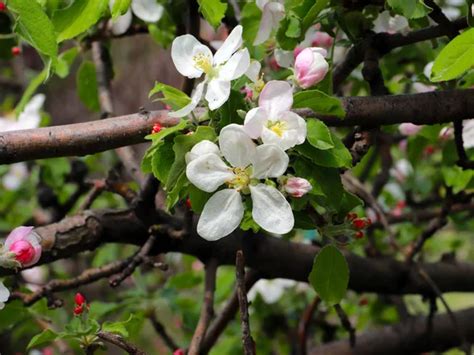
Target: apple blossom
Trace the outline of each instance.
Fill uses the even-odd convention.
[[[137,17],[145,22],[150,23],[154,23],[160,20],[163,14],[164,9],[163,5],[159,4],[156,0],[132,0],[130,8],[128,9],[126,13],[116,19],[112,20],[111,28],[114,35],[120,35],[125,33],[129,28],[132,22],[133,18],[132,13]],[[112,9],[116,0],[109,0],[109,7],[112,11]]]
[[[277,278],[278,279],[268,280],[263,279],[258,281],[250,290],[248,294],[248,298],[252,301],[256,298],[257,294],[260,294],[264,302],[268,304],[272,304],[277,302],[283,295],[285,291],[285,289],[293,287],[298,283],[296,281],[287,279]]]
[[[334,38],[327,33],[319,30],[321,26],[319,24],[312,26],[306,31],[304,40],[300,43],[298,47],[294,48],[300,48],[301,50],[308,47],[321,47],[327,49],[331,48],[334,42]]]
[[[380,13],[374,22],[374,32],[379,33],[385,32],[391,34],[398,32],[403,32],[409,29],[409,24],[406,18],[397,14],[393,17],[390,16],[390,12],[386,10]]]
[[[9,171],[2,177],[2,184],[6,190],[16,190],[20,187],[22,183],[28,176],[28,171],[26,163],[16,163],[9,166]]]
[[[463,130],[462,134],[463,140],[463,144],[465,149],[473,148],[474,146],[474,119],[470,119],[468,120],[464,120],[463,123]]]
[[[171,53],[172,59],[178,71],[183,75],[189,78],[198,78],[205,74],[205,80],[197,85],[192,96],[189,104],[177,111],[169,113],[173,117],[183,117],[187,115],[197,106],[203,95],[208,103],[211,110],[215,110],[224,104],[229,97],[231,88],[230,82],[244,75],[248,68],[250,63],[250,58],[248,50],[246,48],[239,50],[242,44],[242,26],[239,25],[234,28],[222,45],[217,51],[214,56],[209,48],[200,43],[194,36],[188,34],[177,37],[172,44]]]
[[[258,45],[264,43],[270,36],[272,31],[278,27],[279,23],[283,18],[285,14],[285,10],[284,6],[281,1],[261,0],[256,0],[256,4],[258,8],[262,11],[262,16],[257,34],[253,44]]]
[[[5,307],[5,303],[7,302],[10,295],[10,294],[9,290],[5,287],[3,283],[0,280],[0,310],[4,308]]]
[[[329,65],[325,59],[327,52],[324,48],[314,47],[306,48],[299,53],[295,60],[295,75],[297,84],[304,89],[306,89],[318,83],[323,80],[329,69]]]
[[[287,169],[289,159],[286,153],[276,145],[266,144],[258,146],[248,136],[240,125],[230,124],[222,129],[219,136],[219,147],[210,141],[200,141],[187,155],[186,175],[190,182],[198,188],[206,192],[215,192],[207,202],[204,207],[197,226],[197,231],[200,236],[209,241],[215,241],[228,235],[238,227],[244,215],[244,206],[240,194],[250,194],[252,201],[252,216],[256,223],[265,230],[272,233],[281,234],[289,233],[294,225],[294,218],[290,204],[276,187],[260,183],[260,179],[275,178],[280,177]],[[226,184],[227,188],[217,191],[220,186]],[[229,164],[223,161],[221,154],[225,159]]]
[[[259,106],[247,112],[244,123],[244,131],[253,139],[261,138],[264,144],[274,144],[280,147],[281,149],[286,150],[304,142],[306,138],[306,123],[304,119],[290,110],[293,103],[292,87],[286,81],[270,81],[265,86],[259,96]]]
[[[42,250],[40,242],[40,237],[33,231],[34,227],[21,226],[14,229],[7,237],[4,245],[2,254],[5,255],[3,263],[5,267],[16,266],[26,267],[37,263],[41,256]]]
[[[297,177],[289,177],[286,181],[283,186],[283,190],[289,195],[293,197],[299,198],[303,196],[309,192],[312,188],[312,186],[309,181],[303,178]]]
[[[417,134],[417,133],[424,127],[420,125],[416,125],[412,123],[407,122],[405,123],[401,123],[398,128],[401,134],[405,135],[406,136],[412,136]]]

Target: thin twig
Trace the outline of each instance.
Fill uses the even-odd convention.
[[[354,347],[356,344],[356,337],[355,328],[354,328],[349,320],[347,315],[339,304],[335,304],[337,305],[334,305],[335,309],[343,327],[349,332],[350,342],[351,347]]]
[[[214,296],[216,281],[216,275],[218,264],[217,259],[211,259],[206,263],[205,270],[204,298],[199,321],[194,332],[188,352],[188,355],[198,355],[201,343],[205,335],[211,320],[214,314]]]
[[[320,296],[316,296],[313,300],[304,311],[300,320],[298,324],[298,334],[299,350],[299,354],[306,355],[307,351],[307,335],[311,321],[316,310],[321,301]]]
[[[249,320],[247,292],[245,286],[245,261],[244,256],[242,250],[238,250],[236,254],[236,281],[237,279],[236,289],[239,302],[240,313],[241,319],[242,337],[243,349],[245,355],[252,355],[256,353],[255,343],[251,335]]]
[[[139,355],[145,355],[147,354],[143,351],[139,349],[134,345],[122,338],[120,335],[107,332],[103,331],[100,331],[96,334],[99,338],[120,348],[127,352],[128,354]]]
[[[131,260],[131,258],[113,262],[109,264],[93,269],[88,269],[75,278],[63,280],[52,280],[35,292],[31,294],[26,294],[19,292],[13,292],[10,299],[21,299],[25,306],[30,306],[32,305],[44,297],[52,297],[53,293],[71,289],[84,285],[89,284],[101,279],[117,273],[125,269]]]
[[[153,327],[155,330],[160,336],[171,351],[174,351],[180,348],[170,335],[167,332],[165,328],[161,322],[159,321],[154,313],[152,313],[149,317],[150,322],[152,323]]]
[[[122,272],[118,275],[110,279],[109,283],[112,287],[116,287],[120,285],[126,278],[130,276],[141,263],[143,263],[150,252],[156,240],[156,234],[151,234],[147,241],[143,245],[137,253],[132,257],[130,262]]]

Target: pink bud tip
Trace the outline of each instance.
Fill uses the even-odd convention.
[[[80,293],[76,293],[75,297],[75,301],[76,305],[81,306],[86,302],[86,298]]]
[[[312,187],[308,180],[298,177],[291,177],[289,178],[288,178],[284,186],[284,190],[291,196],[297,198],[299,198],[303,196],[307,193],[312,189]]]
[[[23,265],[27,264],[33,260],[35,256],[35,250],[31,243],[27,241],[23,240],[18,240],[20,241],[13,242],[10,246],[9,251],[14,253],[15,255],[15,259]]]

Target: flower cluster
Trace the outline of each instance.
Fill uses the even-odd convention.
[[[74,300],[75,300],[75,307],[73,311],[74,315],[78,316],[82,314],[89,309],[89,306],[85,297],[80,293],[76,293]]]
[[[350,224],[353,230],[355,230],[354,235],[355,238],[359,239],[364,237],[364,233],[362,230],[371,226],[372,222],[370,218],[359,218],[357,214],[353,212],[350,212],[346,217],[346,219]]]

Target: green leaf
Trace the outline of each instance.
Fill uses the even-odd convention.
[[[426,5],[424,3],[422,0],[388,0],[387,2],[393,10],[397,13],[410,19],[415,19],[423,17],[427,15],[432,9]]]
[[[52,18],[56,32],[58,33],[57,43],[73,38],[89,29],[98,22],[107,8],[108,4],[108,0],[75,0],[71,5],[63,9],[55,11]],[[116,3],[121,1],[122,0],[117,0]]]
[[[130,316],[127,320],[123,321],[115,322],[111,322],[107,321],[102,324],[101,330],[107,332],[121,335],[122,337],[126,338],[130,335],[127,329],[127,325],[134,321],[134,315],[130,315]]]
[[[180,90],[168,85],[159,82],[155,82],[155,86],[153,88],[149,93],[149,98],[158,93],[162,93],[164,97],[159,99],[153,101],[161,101],[171,106],[173,110],[177,110],[187,105],[191,100],[185,93]]]
[[[350,153],[338,137],[331,131],[331,137],[334,143],[334,147],[329,149],[324,150],[318,149],[312,146],[309,142],[305,142],[304,144],[296,146],[295,148],[299,153],[313,161],[317,165],[328,167],[332,167],[336,168],[341,167],[348,167],[348,168],[352,166],[352,157]]]
[[[309,108],[315,112],[315,114],[328,115],[335,116],[341,118],[343,118],[346,114],[342,106],[341,102],[338,98],[330,96],[321,91],[317,90],[308,90],[299,92],[294,95],[294,99],[293,108]]]
[[[126,13],[130,6],[131,2],[131,0],[115,0],[114,4],[111,10],[112,18],[113,19],[115,19],[122,15]]]
[[[53,24],[36,0],[8,0],[8,9],[18,15],[16,21],[15,30],[25,41],[29,43],[40,52],[49,57],[56,57],[58,52],[58,47],[56,41],[56,37]]]
[[[196,213],[201,213],[206,203],[212,195],[211,193],[208,193],[199,189],[193,185],[190,185],[188,189],[189,197],[191,204],[192,211]]]
[[[322,10],[326,8],[328,6],[329,0],[317,0],[307,13],[304,15],[302,23],[302,29],[303,33],[307,33],[306,32],[309,28],[315,21]]]
[[[170,191],[175,184],[178,179],[184,172],[186,166],[185,159],[185,154],[191,150],[194,145],[203,140],[207,140],[214,141],[216,138],[216,134],[213,128],[206,126],[199,126],[196,131],[192,134],[182,135],[175,136],[173,148],[175,155],[175,160],[170,170],[168,178],[165,186],[166,190]]]
[[[34,78],[30,80],[30,82],[24,92],[22,97],[19,102],[15,108],[15,113],[17,117],[23,110],[37,90],[40,85],[45,81],[48,74],[48,69],[44,68],[41,72],[37,74]]]
[[[57,339],[59,335],[53,331],[49,329],[45,329],[44,331],[39,334],[35,335],[30,341],[27,346],[28,350],[34,347],[47,344]]]
[[[154,24],[149,24],[148,27],[148,31],[153,40],[157,43],[164,48],[168,48],[171,44],[175,37],[175,27],[171,27],[167,29],[163,29],[163,25],[160,21],[160,27]]]
[[[474,170],[464,170],[458,166],[453,166],[451,167],[442,167],[442,174],[447,186],[452,187],[454,193],[458,193],[465,189],[468,185],[470,181],[474,178]]]
[[[334,245],[327,245],[317,254],[314,260],[313,267],[309,275],[309,281],[320,297],[329,305],[337,304],[341,301],[345,294],[348,286],[349,276],[349,268],[344,256]]]
[[[216,28],[220,25],[223,18],[227,9],[227,4],[223,3],[219,0],[198,0],[199,10],[207,21],[215,28]]]
[[[172,189],[167,193],[166,200],[166,208],[169,212],[177,202],[185,197],[186,188],[189,184],[184,170],[182,170],[177,178],[173,182]]]
[[[302,32],[301,29],[301,24],[300,20],[297,16],[293,15],[289,15],[288,18],[288,25],[286,29],[285,35],[288,37],[293,38],[300,38]]]
[[[243,36],[242,34],[244,40],[247,44],[247,46],[252,46],[259,28],[259,27],[262,14],[261,10],[256,6],[255,2],[247,2],[243,7],[241,13],[241,24],[243,27]]]
[[[323,150],[334,148],[334,143],[329,128],[322,122],[318,120],[314,119],[310,119],[307,123],[307,138],[310,144],[316,148]]]
[[[152,156],[151,167],[153,174],[160,182],[165,183],[167,180],[170,169],[174,161],[174,155],[173,146],[171,142],[165,142],[159,145]]]
[[[469,70],[474,67],[474,27],[457,36],[443,48],[435,60],[432,70],[432,76],[431,80],[434,82],[445,81],[457,78]]]
[[[56,64],[55,73],[57,75],[61,78],[63,79],[68,76],[70,72],[70,68],[79,52],[79,48],[77,47],[72,47],[59,55],[58,60]]]
[[[86,107],[95,112],[100,111],[100,106],[98,94],[98,86],[95,67],[93,63],[89,61],[84,61],[79,68],[77,72],[76,78],[76,82],[77,92],[82,102]]]
[[[291,35],[295,35],[294,26],[295,26],[294,21],[289,15],[280,21],[280,25],[277,32],[276,37],[278,43],[281,48],[285,50],[293,50],[297,46],[300,41],[300,36],[296,38],[291,36],[288,36],[287,33]]]

